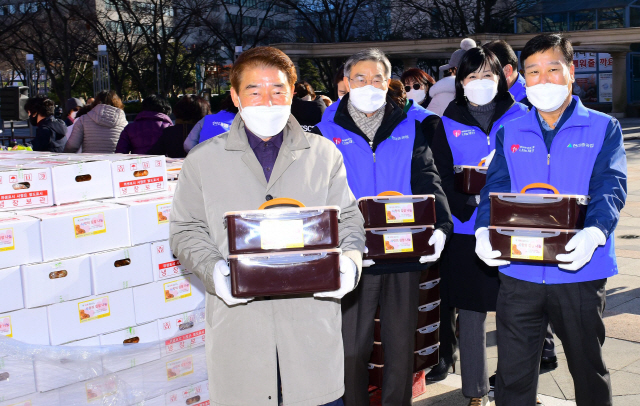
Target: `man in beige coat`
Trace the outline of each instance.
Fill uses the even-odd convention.
[[[331,142],[322,137],[304,132],[289,111],[296,77],[295,67],[285,54],[274,48],[260,47],[244,52],[231,70],[232,98],[240,110],[229,131],[196,146],[185,160],[174,199],[171,217],[171,248],[183,264],[203,281],[207,289],[206,306],[206,347],[211,405],[242,406],[278,405],[280,380],[283,405],[299,406],[340,405],[344,389],[344,357],[341,329],[340,299],[357,285],[361,268],[361,254],[364,249],[363,219],[348,185],[342,156]],[[256,298],[252,300],[235,299],[230,292],[227,233],[223,221],[224,212],[257,209],[263,202],[279,197],[295,198],[308,206],[338,205],[341,209],[339,228],[342,255],[340,260],[341,286],[339,291],[291,297]]]

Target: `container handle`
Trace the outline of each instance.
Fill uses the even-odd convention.
[[[560,231],[547,231],[531,229],[516,230],[512,229],[506,229],[498,228],[497,231],[500,234],[509,236],[524,237],[534,237],[545,238],[556,237],[560,235]]]
[[[422,290],[428,290],[433,288],[439,284],[441,279],[442,278],[437,278],[437,279],[425,282],[419,285],[419,288]]]
[[[276,198],[263,203],[259,208],[259,210],[262,210],[274,207],[275,206],[288,206],[301,207],[305,207],[304,204],[297,200],[289,198]]]
[[[422,356],[424,356],[432,354],[439,348],[439,343],[437,344],[423,349],[418,351],[417,353]]]
[[[440,305],[441,301],[442,300],[437,300],[437,301],[424,305],[420,306],[419,309],[420,312],[427,312],[432,310],[436,308]]]
[[[483,158],[478,164],[477,166],[482,166],[486,163],[486,159]]]
[[[553,186],[549,184],[545,183],[531,183],[523,188],[520,193],[527,193],[525,192],[531,189],[535,189],[540,188],[550,190],[554,192],[554,194],[559,194],[559,191]]]
[[[560,202],[564,198],[559,195],[546,195],[508,194],[497,194],[498,199],[505,201],[510,201],[522,204],[547,204]]]
[[[433,324],[419,329],[418,328],[418,332],[421,334],[428,334],[433,332],[437,330],[440,326],[440,322],[437,322]]]
[[[373,229],[367,230],[371,233],[377,235],[391,234],[400,233],[409,233],[413,234],[425,231],[428,228],[424,226],[421,227],[419,225],[418,227],[406,228],[388,228],[379,230]]]
[[[377,196],[403,196],[403,194],[399,192],[393,191],[385,191],[383,192],[378,194]]]

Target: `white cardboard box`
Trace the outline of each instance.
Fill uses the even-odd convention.
[[[47,313],[47,309],[43,307],[34,309],[23,309],[11,312],[0,314],[0,334],[13,339],[30,344],[39,345],[50,345]]]
[[[148,393],[165,393],[207,380],[206,356],[204,347],[199,347],[194,349],[170,356],[144,365],[145,389],[149,391]]]
[[[45,207],[53,205],[51,171],[47,168],[34,168],[26,166],[20,168],[16,168],[11,166],[2,166],[2,161],[0,161],[0,211],[15,210],[36,207]]]
[[[24,308],[24,302],[22,292],[22,282],[21,278],[20,267],[17,266],[3,269],[0,269],[0,291],[2,292],[0,295],[0,313],[4,313]]]
[[[167,393],[165,396],[165,406],[181,406],[185,405],[196,406],[209,406],[209,400],[208,381],[202,381]]]
[[[136,246],[109,251],[102,252],[91,255],[91,266],[92,272],[93,294],[96,295],[153,282],[153,277],[151,253],[151,248],[150,244],[145,244]]]
[[[48,391],[97,377],[103,375],[103,368],[99,351],[91,351],[91,347],[99,347],[100,343],[98,336],[86,339],[72,342],[51,350],[45,353],[47,355],[40,355],[34,362],[36,386],[39,392],[44,392]],[[70,402],[64,404],[74,404]],[[90,347],[86,349],[83,347]]]
[[[156,241],[169,239],[169,218],[172,205],[173,195],[165,192],[139,196],[135,196],[116,199],[112,202],[124,205],[128,207],[130,227],[131,243],[135,245]]]
[[[155,281],[159,281],[164,279],[173,278],[190,273],[188,272],[176,257],[172,254],[169,242],[169,240],[154,242],[151,247],[153,269],[153,276]]]
[[[43,253],[43,260],[47,261],[130,246],[127,210],[125,206],[105,203],[87,202],[83,203],[77,203],[40,210],[34,210],[23,213],[40,219],[41,236]]]
[[[171,193],[175,193],[175,190],[176,192],[178,182],[176,181],[168,181],[167,184],[167,191]]]
[[[205,344],[205,309],[201,308],[192,311],[158,320],[157,325],[160,340],[162,340],[161,345],[162,355],[165,356],[200,346]]]
[[[9,213],[0,213],[0,266],[5,267],[33,263],[42,262],[42,252],[40,234],[40,224],[39,220],[32,217],[17,215],[13,215]]]
[[[59,395],[57,390],[44,393],[40,393],[36,392],[19,398],[10,400],[11,401],[0,402],[0,406],[61,406]],[[68,403],[63,403],[62,406],[68,406]]]
[[[29,359],[22,359],[18,357],[0,357],[0,386],[0,402],[5,401],[27,395],[36,391],[33,362]]]
[[[165,156],[140,155],[126,154],[113,154],[109,155],[100,156],[99,159],[105,159],[111,161],[111,166],[114,197],[121,197],[162,191],[166,191],[166,182],[167,180]]]
[[[131,289],[126,289],[107,294],[56,304],[47,307],[51,344],[58,345],[63,343],[95,336],[123,329],[136,324],[134,310],[133,297]]]
[[[143,377],[130,374],[126,375],[122,373],[99,376],[90,380],[65,387],[59,390],[61,399],[65,399],[65,405],[80,406],[89,406],[104,405],[115,406],[128,405],[130,401],[136,401],[145,399],[139,393],[144,391]],[[148,405],[145,401],[144,406]]]
[[[21,266],[23,292],[25,307],[30,308],[48,305],[90,296],[91,292],[91,263],[89,255],[48,262]]]
[[[203,306],[205,289],[200,280],[194,275],[187,275],[172,279],[164,280],[133,288],[133,293],[135,305],[135,315],[136,323],[140,324],[177,314],[188,312]]]
[[[100,344],[103,346],[112,346],[104,349],[108,352],[103,356],[103,366],[106,374],[123,370],[156,360],[160,358],[160,349],[158,343],[159,339],[157,325],[154,321],[146,324],[129,328],[100,336]]]

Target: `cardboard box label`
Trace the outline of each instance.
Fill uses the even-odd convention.
[[[73,220],[75,231],[75,237],[77,238],[106,233],[106,224],[105,220],[104,213],[101,212],[82,216],[74,217]]]
[[[32,406],[32,401],[30,400],[26,400],[18,403],[15,403],[8,406]]]
[[[391,253],[412,252],[414,251],[413,247],[412,232],[407,232],[405,233],[392,233],[383,235],[384,243],[384,248],[385,254]]]
[[[161,182],[163,181],[163,177],[150,177],[152,178],[142,179],[132,180],[121,182],[119,182],[119,187],[123,188],[124,187],[137,186],[154,183]]]
[[[194,373],[194,367],[193,358],[192,354],[182,358],[167,362],[166,365],[167,378],[169,381],[184,376]]]
[[[173,281],[163,284],[165,298],[165,302],[169,302],[180,299],[192,296],[191,285],[189,279],[182,279]]]
[[[14,237],[14,233],[13,228],[7,228],[3,229],[0,229],[0,252],[14,250],[15,248]]]
[[[511,236],[511,253],[510,257],[516,259],[543,260],[544,256],[543,250],[544,246],[544,239],[541,237],[531,237]]]
[[[41,191],[37,191],[18,193],[12,193],[8,194],[0,195],[0,208],[30,206],[32,205],[35,206],[48,204],[48,200],[49,198],[47,189]]]
[[[86,398],[88,403],[91,402],[102,400],[107,397],[112,396],[116,394],[118,390],[118,386],[115,378],[106,378],[105,380],[98,382],[89,382],[85,384]]]
[[[265,220],[260,222],[261,248],[266,250],[271,249],[296,248],[304,247],[303,220]]]
[[[175,276],[177,276],[188,273],[188,271],[180,269],[180,264],[179,260],[175,260],[169,262],[158,264],[159,278],[165,278]]]
[[[110,309],[108,296],[98,298],[78,303],[78,307],[80,320],[81,323],[106,317],[110,316]]]
[[[11,316],[2,316],[4,317],[0,317],[0,335],[3,335],[9,338],[13,337],[12,336],[12,331]]]
[[[385,205],[386,223],[399,223],[414,222],[414,210],[413,203],[390,203]]]
[[[157,212],[158,224],[164,224],[169,222],[169,218],[171,210],[171,206],[172,204],[173,203],[169,202],[168,203],[158,204],[156,207]]]
[[[167,353],[170,353],[185,350],[197,345],[205,343],[205,331],[206,330],[202,329],[191,333],[176,337],[170,339],[165,341],[165,349]]]

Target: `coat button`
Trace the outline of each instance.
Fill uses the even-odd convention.
[[[265,199],[267,200],[265,201],[269,201],[273,199],[273,196],[269,194],[270,195],[266,195]]]

